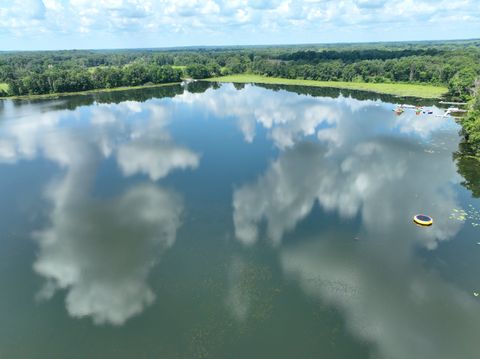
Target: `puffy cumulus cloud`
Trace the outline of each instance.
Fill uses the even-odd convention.
[[[387,2],[387,0],[357,0],[357,2],[356,3],[359,8],[362,8],[375,9],[384,7]]]
[[[333,233],[324,233],[321,237],[295,245],[288,245],[281,249],[281,263],[287,277],[292,281],[298,282],[301,289],[308,295],[327,305],[336,308],[343,317],[347,328],[358,339],[371,345],[372,350],[371,357],[382,359],[421,358],[433,358],[440,359],[459,358],[472,359],[477,358],[480,347],[477,335],[480,329],[480,313],[477,308],[478,304],[472,295],[450,284],[435,273],[426,270],[410,257],[399,256],[391,244],[368,241],[346,244],[340,230]]]
[[[41,20],[45,18],[46,8],[45,3],[41,0],[28,0],[24,1],[15,1],[14,4],[17,8],[22,8],[25,10],[19,11],[19,15],[31,20]]]
[[[158,100],[143,103],[127,102],[116,105],[101,105],[78,108],[74,111],[54,111],[38,115],[38,111],[27,112],[23,115],[12,110],[0,131],[0,161],[10,162],[42,156],[63,168],[62,177],[51,182],[44,193],[51,205],[48,226],[33,233],[39,247],[33,269],[45,279],[45,285],[38,295],[44,299],[49,298],[58,290],[66,291],[66,308],[73,317],[90,317],[97,323],[122,324],[154,301],[155,295],[147,282],[148,274],[166,249],[173,245],[181,220],[183,201],[179,195],[150,182],[131,186],[124,192],[112,198],[97,198],[93,195],[95,176],[98,166],[106,157],[115,156],[120,166],[127,174],[146,173],[153,179],[163,177],[175,169],[198,166],[199,157],[187,149],[176,145],[165,129],[171,112]],[[127,166],[124,160],[132,160],[133,165]],[[143,147],[142,138],[149,144]],[[140,160],[130,156],[140,156]]]
[[[60,19],[56,19],[50,16],[49,10],[43,0],[28,0],[24,1],[18,0],[5,0],[0,9],[0,34],[4,34],[8,35],[13,34],[14,36],[31,35],[37,33],[43,33],[49,31],[58,31],[58,24]]]
[[[79,32],[87,32],[104,29],[108,31],[128,31],[137,30],[143,28],[144,23],[152,14],[152,5],[149,1],[131,0],[106,0],[102,1],[70,0],[70,10],[77,14],[77,24]]]
[[[310,20],[324,21],[339,25],[361,25],[370,28],[374,28],[379,25],[384,27],[386,24],[397,23],[408,24],[412,26],[419,26],[422,22],[437,23],[441,22],[443,17],[447,15],[452,15],[461,21],[466,16],[470,18],[473,12],[478,14],[479,8],[475,1],[469,0],[448,1],[442,0],[438,1],[426,0],[415,1],[411,0],[353,0],[337,2],[337,1],[328,0],[324,1],[314,2],[315,5],[302,7],[303,18]],[[412,13],[421,14],[421,20]]]
[[[160,1],[146,0],[101,0],[97,1],[77,0],[28,0],[28,4],[18,0],[5,0],[0,12],[0,32],[17,36],[32,36],[39,33],[56,33],[73,37],[78,33],[88,34],[101,32],[120,37],[126,32],[158,34],[167,37],[181,33],[187,35],[192,35],[199,41],[218,39],[227,39],[226,35],[238,30],[245,34],[256,35],[247,39],[257,39],[260,30],[265,42],[272,41],[279,42],[290,33],[300,31],[312,33],[316,36],[326,29],[332,30],[337,29],[342,30],[345,25],[372,29],[391,24],[402,23],[414,28],[424,26],[426,22],[431,26],[445,26],[445,20],[469,21],[478,27],[480,15],[480,6],[476,0],[347,0],[343,1],[243,0],[226,1],[222,0],[164,0]],[[162,47],[164,42],[156,44]]]

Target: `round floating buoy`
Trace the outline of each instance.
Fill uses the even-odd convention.
[[[414,224],[415,223],[422,226],[431,226],[433,223],[433,219],[430,217],[426,215],[422,214],[418,214],[413,217]]]

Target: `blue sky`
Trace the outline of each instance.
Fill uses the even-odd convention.
[[[89,48],[124,48],[219,45],[276,44],[417,40],[474,38],[480,37],[480,0],[305,0],[301,1],[285,0],[0,0],[0,50],[21,50]]]

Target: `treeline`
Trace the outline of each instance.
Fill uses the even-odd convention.
[[[480,41],[461,41],[457,42],[442,42],[370,44],[351,44],[314,46],[308,45],[294,46],[224,48],[172,49],[167,50],[155,49],[127,50],[28,52],[0,53],[0,83],[8,83],[8,95],[17,95],[68,92],[179,81],[182,76],[200,79],[214,76],[244,73],[253,73],[267,76],[328,81],[386,82],[422,83],[448,86],[451,98],[465,100],[470,98],[472,85],[480,73]]]
[[[316,63],[327,60],[341,60],[346,63],[350,63],[363,60],[379,60],[396,59],[404,57],[417,56],[433,56],[441,54],[445,51],[443,50],[432,48],[428,48],[424,49],[409,49],[397,50],[375,49],[348,50],[342,51],[327,50],[323,51],[312,51],[314,50],[299,51],[289,54],[281,55],[277,58],[288,61],[303,61],[309,63]]]
[[[461,117],[459,121],[462,126],[462,133],[465,141],[461,145],[461,150],[464,154],[473,155],[477,156],[480,155],[480,79],[475,81],[475,84],[472,90],[473,94],[469,104],[469,112],[465,116]]]
[[[473,197],[480,198],[480,81],[477,80],[473,89],[473,95],[469,104],[470,108],[466,115],[458,120],[462,127],[461,132],[463,138],[459,145],[458,151],[453,155],[456,162],[458,173],[465,179],[460,183],[471,191]]]
[[[85,67],[57,68],[52,66],[43,71],[27,71],[24,76],[16,76],[8,77],[4,80],[8,85],[8,92],[12,95],[23,95],[71,92],[83,91],[97,89],[105,89],[126,86],[136,86],[148,84],[157,84],[180,81],[182,76],[182,71],[168,66],[160,66],[135,63],[121,67],[112,66],[91,68]]]
[[[354,60],[348,55],[345,60],[336,59],[319,61],[316,59],[309,63],[310,54],[303,58],[296,54],[297,61],[283,61],[276,59],[258,59],[252,65],[252,72],[261,75],[286,78],[328,81],[344,81],[388,83],[392,82],[421,83],[448,86],[451,97],[464,100],[470,96],[470,90],[476,77],[480,74],[480,51],[477,47],[471,49],[457,50],[453,53],[443,52],[436,55],[409,56],[384,60],[377,59],[365,60]]]

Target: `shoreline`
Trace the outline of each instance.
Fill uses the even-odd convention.
[[[306,86],[344,89],[365,91],[402,97],[414,97],[424,99],[440,99],[449,91],[446,87],[430,85],[395,83],[368,83],[333,81],[322,81],[312,80],[290,79],[250,74],[239,74],[237,75],[230,75],[203,79],[203,81],[217,82],[248,83]]]
[[[65,97],[79,95],[88,95],[97,93],[112,92],[132,90],[152,88],[181,84],[181,82],[171,82],[167,83],[146,85],[132,86],[127,86],[111,88],[97,89],[82,91],[72,92],[41,94],[28,95],[14,96],[10,96],[0,97],[0,100],[25,100],[48,99],[54,99],[60,97]]]
[[[294,79],[290,79],[250,74],[238,74],[196,80],[201,81],[228,83],[251,83],[293,86],[303,86],[344,89],[371,92],[381,94],[391,95],[399,97],[412,97],[422,99],[440,99],[449,91],[446,87],[430,85],[397,83],[366,83],[354,82],[332,81],[325,81]],[[17,100],[54,99],[60,97],[95,94],[96,93],[111,92],[131,90],[151,88],[180,84],[182,82],[171,82],[169,83],[157,84],[98,89],[74,92],[69,92],[45,94],[40,94],[0,97],[0,100],[8,99]]]

